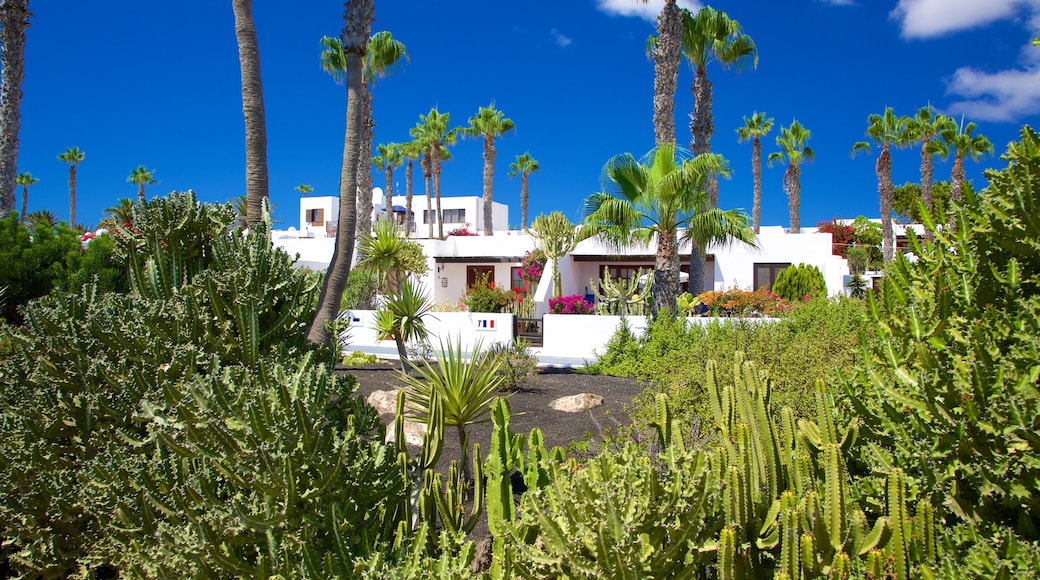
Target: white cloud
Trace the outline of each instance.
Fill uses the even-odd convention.
[[[902,36],[906,38],[926,38],[940,36],[947,33],[982,26],[1003,19],[1016,17],[1023,11],[1029,13],[1033,25],[1040,23],[1036,17],[1040,12],[1040,0],[901,0],[889,16],[901,22]]]
[[[564,35],[554,28],[550,30],[550,34],[554,37],[556,44],[561,47],[565,47],[571,44],[574,41],[569,37]]]
[[[597,9],[608,14],[628,17],[635,16],[651,22],[656,22],[664,3],[664,0],[615,0],[597,0]],[[695,11],[700,10],[702,3],[690,0],[677,0],[678,7]]]
[[[856,0],[817,0],[825,4],[840,5],[854,5]]]
[[[967,67],[958,69],[950,80],[947,89],[947,94],[955,95],[963,99],[945,108],[947,113],[957,116],[963,115],[970,120],[1013,122],[1031,115],[1040,114],[1040,67],[1035,64],[1026,68],[1007,70],[990,73]]]

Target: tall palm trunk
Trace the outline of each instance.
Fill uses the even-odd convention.
[[[694,111],[691,117],[690,127],[691,133],[691,152],[694,156],[710,152],[710,141],[713,134],[713,117],[711,111],[712,85],[707,76],[706,65],[701,64],[696,67],[692,92],[694,99]],[[703,292],[704,270],[706,262],[706,249],[694,243],[691,247],[689,265],[689,274],[688,291],[695,296]],[[713,175],[707,178],[704,184],[710,209],[718,206],[717,178]]]
[[[965,173],[962,156],[957,155],[954,159],[951,172],[951,184],[950,199],[952,203],[948,207],[947,221],[951,228],[955,227],[955,213],[954,206],[959,204],[963,197],[963,184],[965,180]]]
[[[247,226],[259,223],[262,217],[263,200],[269,193],[266,123],[258,44],[252,14],[252,0],[232,0],[240,61],[242,102],[245,125]]]
[[[876,164],[876,169],[879,182],[879,193],[883,240],[882,249],[883,259],[886,263],[894,257],[894,240],[892,220],[891,215],[893,207],[894,190],[891,177],[891,156],[889,148],[886,144],[882,149]]]
[[[434,236],[434,225],[435,217],[433,214],[433,207],[431,193],[432,170],[431,149],[424,153],[421,163],[421,167],[424,175],[425,189],[427,208],[425,216],[428,223],[428,238],[432,239]]]
[[[20,118],[20,103],[22,99],[22,86],[24,75],[24,60],[26,33],[32,14],[28,7],[28,0],[7,0],[0,4],[0,73],[0,215],[4,215],[15,209],[15,193],[19,144]]]
[[[674,111],[678,72],[681,61],[681,46],[682,24],[681,14],[675,0],[666,0],[658,19],[658,43],[653,55],[655,66],[654,97],[654,118],[655,140],[657,147],[667,143],[672,144],[676,143]]]
[[[75,228],[76,222],[76,176],[77,172],[75,164],[71,164],[69,170],[69,180],[70,202],[70,226]]]
[[[406,237],[411,235],[411,226],[413,219],[413,214],[412,210],[413,202],[413,168],[414,164],[413,160],[409,158],[405,173],[406,181],[406,201],[405,224],[405,229],[407,233]]]
[[[658,232],[658,242],[655,263],[653,291],[652,316],[667,311],[674,312],[677,297],[675,293],[678,288],[679,266],[678,250],[676,238],[677,234],[675,230],[663,230]]]
[[[525,172],[521,172],[521,206],[522,218],[521,229],[525,231],[527,227],[528,211],[528,174]]]
[[[785,173],[784,184],[788,197],[790,228],[790,233],[800,233],[800,168],[798,164],[790,163]]]
[[[358,167],[358,174],[356,239],[360,239],[372,233],[373,200],[372,195],[372,146],[375,124],[372,115],[372,95],[367,83],[363,81],[361,91],[361,108],[362,128]],[[357,259],[361,260],[364,256],[359,252]]]
[[[389,163],[387,163],[385,171],[386,189],[384,193],[384,211],[387,219],[390,219],[393,209],[393,175],[394,167]]]
[[[483,208],[484,234],[487,236],[493,236],[493,214],[492,210],[493,198],[494,165],[496,157],[496,149],[494,143],[494,136],[486,133],[483,138],[484,142],[483,192]]]
[[[361,115],[362,67],[364,55],[374,16],[373,0],[348,1],[344,5],[344,25],[343,40],[346,64],[345,69],[347,84],[346,124],[339,196],[339,220],[333,257],[323,284],[316,313],[307,333],[307,340],[317,344],[332,344],[339,338],[328,332],[326,325],[338,316],[340,301],[349,275],[354,247],[354,236],[356,224],[356,207],[357,175],[363,119]]]
[[[753,209],[752,214],[753,226],[753,230],[756,235],[759,233],[761,220],[761,196],[762,198],[761,185],[762,172],[761,163],[761,144],[759,136],[757,134],[753,139],[752,167],[753,173]]]
[[[144,204],[146,198],[145,191],[145,185],[143,182],[138,184],[139,186],[138,197],[138,204]]]
[[[23,186],[22,195],[22,202],[20,218],[21,223],[24,223],[26,219],[28,206],[28,186]]]
[[[921,181],[922,199],[929,214],[932,214],[934,210],[934,204],[932,192],[933,168],[933,163],[932,154],[927,151],[928,146],[930,142],[930,138],[925,138],[922,143],[921,152]],[[931,231],[925,231],[925,239],[930,241],[932,237]]]
[[[431,161],[431,165],[433,177],[433,184],[436,201],[436,219],[438,227],[438,239],[445,239],[444,233],[442,216],[441,193],[440,181],[441,173],[441,148],[440,143],[435,141],[432,148],[433,153]]]

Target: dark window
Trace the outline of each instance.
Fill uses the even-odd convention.
[[[467,288],[473,287],[475,284],[486,281],[486,283],[493,286],[495,282],[494,267],[492,266],[467,266]]]
[[[771,290],[780,271],[792,264],[789,263],[756,263],[754,266],[754,289],[758,289],[764,287]]]
[[[442,212],[442,223],[466,223],[465,209],[444,209]]]
[[[306,210],[306,221],[312,226],[324,226],[324,212],[323,208],[318,208],[316,209],[312,209]]]
[[[516,292],[521,294],[526,293],[524,281],[521,276],[521,267],[511,267],[510,277],[511,281],[511,289]]]
[[[423,213],[423,219],[422,223],[425,224],[429,224],[431,223],[430,219],[431,213],[429,210],[424,210]]]
[[[649,274],[652,279],[653,267],[647,266],[617,265],[619,266],[607,265],[606,269],[613,281],[623,280],[627,281],[637,276],[641,268],[644,274]],[[602,279],[603,270],[601,268],[600,273]]]

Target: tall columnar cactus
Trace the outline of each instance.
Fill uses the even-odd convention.
[[[893,562],[895,580],[907,580],[910,574],[909,567],[910,518],[907,512],[906,489],[906,479],[902,469],[895,468],[890,471],[888,482],[888,515],[890,522],[891,538],[889,542],[889,556]]]
[[[646,281],[642,279],[644,271],[641,267],[629,280],[621,279],[614,281],[608,269],[605,265],[602,278],[598,282],[590,279],[590,287],[594,289],[597,301],[597,313],[624,316],[632,315],[639,316],[644,315],[650,294],[648,287],[644,292],[640,293],[641,286],[645,285]]]

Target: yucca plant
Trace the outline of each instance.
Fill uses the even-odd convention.
[[[380,339],[387,339],[391,338],[395,341],[401,363],[401,370],[407,376],[415,369],[409,361],[407,343],[414,341],[425,342],[429,335],[423,317],[433,310],[434,304],[428,293],[419,288],[410,278],[403,278],[395,294],[389,296],[386,302],[376,313],[376,330]]]
[[[414,368],[415,375],[403,374],[402,378],[409,388],[408,407],[411,419],[425,423],[436,398],[443,409],[445,427],[455,427],[461,448],[460,463],[463,467],[467,481],[472,475],[467,461],[468,441],[466,428],[472,425],[491,422],[490,411],[492,403],[497,396],[503,380],[498,371],[502,363],[500,358],[481,356],[482,345],[479,341],[474,345],[473,352],[464,354],[460,338],[453,342],[442,342],[435,354],[435,362],[424,361]]]

